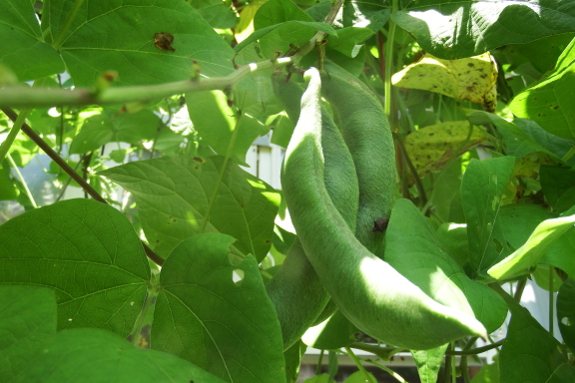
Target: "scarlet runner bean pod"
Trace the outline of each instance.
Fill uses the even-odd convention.
[[[267,286],[268,295],[275,307],[282,330],[284,348],[287,348],[300,338],[307,329],[314,324],[320,314],[329,316],[337,308],[331,304],[325,313],[325,308],[330,298],[306,256],[300,242],[296,239],[288,252],[286,259],[277,273]],[[355,169],[352,158],[339,130],[326,110],[322,109],[322,143],[325,160],[325,181],[328,192],[338,210],[352,230],[355,226],[359,194]],[[276,72],[273,78],[274,90],[277,97],[284,106],[290,117],[294,122],[299,120],[301,99],[304,91],[299,85],[292,81],[286,82],[286,77]]]
[[[321,80],[318,69],[312,68],[305,73],[309,80],[309,84],[302,98],[301,113],[287,150],[282,172],[282,182],[284,194],[294,225],[307,256],[337,306],[352,323],[369,335],[383,342],[410,349],[430,349],[462,337],[474,335],[485,336],[485,328],[476,319],[461,312],[436,302],[385,262],[368,251],[356,238],[332,202],[326,189],[324,178],[324,157],[322,153],[321,128],[322,122],[320,102]]]

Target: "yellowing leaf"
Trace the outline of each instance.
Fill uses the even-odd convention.
[[[254,17],[256,13],[264,2],[257,2],[259,3],[249,4],[244,7],[240,14],[240,19],[235,29],[235,37],[237,42],[240,43],[244,40],[250,35],[254,32],[254,27],[253,23]]]
[[[405,140],[405,144],[407,152],[420,177],[422,177],[430,173],[441,171],[457,150],[455,156],[459,156],[487,139],[487,136],[482,128],[474,127],[468,141],[470,126],[469,122],[465,121],[454,121],[428,126],[408,135]]]
[[[495,84],[497,79],[497,67],[488,52],[478,56],[456,60],[443,60],[426,53],[421,60],[408,66],[401,71],[396,73],[392,77],[393,85],[405,88],[426,90],[442,94],[453,98],[459,101],[464,99],[476,103],[485,104],[488,109],[492,110],[496,102]]]

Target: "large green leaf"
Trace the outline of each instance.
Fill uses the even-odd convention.
[[[512,314],[511,321],[508,328],[506,340],[499,355],[500,381],[505,383],[552,382],[574,382],[572,373],[575,372],[574,368],[567,365],[567,358],[562,354],[559,342],[536,321],[527,311],[504,292],[500,290],[509,306]],[[559,380],[559,376],[567,377],[571,374],[571,379]]]
[[[56,50],[43,41],[41,30],[35,15],[32,2],[17,0],[3,0],[0,4],[0,35],[2,39],[0,54],[0,63],[6,66],[17,76],[20,81],[25,81],[37,79],[64,71],[64,65]]]
[[[0,285],[31,284],[55,289],[58,306],[58,328],[97,327],[111,330],[126,337],[132,329],[146,293],[146,286],[150,277],[150,269],[141,243],[131,224],[122,213],[111,207],[91,200],[78,199],[65,201],[25,213],[0,226]]]
[[[503,234],[498,215],[504,191],[511,178],[515,161],[514,157],[501,157],[481,161],[472,159],[469,164],[463,176],[461,187],[462,204],[467,222],[467,231],[469,242],[471,264],[475,272],[479,274],[485,271],[494,264],[509,254],[507,243]]]
[[[99,114],[91,117],[85,120],[80,131],[71,143],[70,150],[70,154],[80,154],[96,150],[102,146],[110,142],[124,142],[135,144],[143,140],[150,140],[154,139],[162,122],[159,117],[150,110],[145,109],[135,113],[121,113],[117,115],[114,111],[106,110]]]
[[[508,105],[512,112],[519,117],[531,119],[547,131],[558,136],[569,139],[575,139],[575,120],[573,116],[575,112],[575,94],[571,91],[575,85],[575,38],[560,56],[553,70],[549,72],[539,81],[531,85],[512,100]]]
[[[338,309],[333,315],[321,323],[308,329],[302,337],[302,341],[307,345],[316,349],[335,350],[351,345],[356,340],[354,334],[359,331]]]
[[[169,352],[190,361],[229,382],[263,382],[278,383],[285,382],[282,335],[274,308],[266,293],[256,260],[250,256],[242,260],[232,253],[230,246],[235,240],[231,237],[223,234],[207,233],[189,239],[176,248],[163,265],[161,276],[162,289],[157,300],[152,331],[152,348]]]
[[[215,231],[228,234],[239,240],[235,245],[241,252],[253,254],[260,261],[264,258],[270,248],[273,235],[273,224],[279,203],[279,197],[276,191],[262,181],[242,170],[233,161],[228,161],[226,168],[223,157],[194,158],[182,157],[167,157],[156,159],[134,162],[104,171],[101,174],[111,179],[133,194],[137,204],[144,231],[151,247],[163,257],[167,257],[174,248],[184,240],[196,234]]]
[[[557,317],[560,331],[564,341],[573,353],[575,350],[575,279],[569,277],[563,284],[557,296]]]
[[[502,0],[418,0],[410,3],[406,9],[391,14],[392,20],[415,37],[419,45],[427,52],[444,59],[452,59],[475,56],[510,43],[527,43],[546,36],[575,31],[575,11],[570,1],[542,0],[516,0],[512,1]]]
[[[234,51],[187,2],[179,0],[166,0],[159,2],[152,0],[112,0],[104,2],[93,0],[85,0],[65,34],[59,51],[76,86],[92,86],[103,72],[114,70],[119,73],[118,85],[154,84],[187,79],[191,77],[193,60],[197,61],[201,67],[202,74],[209,77],[227,75],[234,69],[231,60]],[[48,39],[53,42],[62,31],[75,3],[65,0],[47,0],[44,4],[44,13],[42,19],[42,27]],[[171,45],[176,51],[162,50],[155,46],[155,35],[162,32],[171,34],[175,37]]]
[[[26,365],[34,361],[34,352],[46,337],[56,332],[57,316],[57,307],[53,289],[33,286],[0,286],[0,293],[0,340],[0,381],[8,383],[25,370]]]
[[[481,322],[489,332],[495,331],[503,322],[507,313],[506,305],[498,295],[485,285],[471,280],[465,273],[459,264],[446,252],[434,231],[417,208],[408,200],[402,199],[395,202],[386,235],[386,242],[385,259],[393,267],[435,300],[447,306],[455,308],[468,315],[473,316]]]
[[[201,383],[224,383],[222,380],[194,365],[173,355],[157,351],[136,348],[120,336],[100,329],[75,329],[63,331],[47,339],[34,355],[34,360],[18,378],[15,382],[20,383],[75,383],[79,382],[102,383],[116,382],[129,383],[188,382]]]
[[[496,279],[505,279],[515,277],[523,274],[530,268],[536,265],[548,248],[575,225],[575,215],[548,219],[542,222],[538,225],[524,244],[507,257],[490,268],[487,272]]]
[[[526,242],[531,234],[540,223],[555,216],[548,212],[539,205],[527,204],[505,205],[501,210],[501,220],[504,234],[506,239],[512,248],[518,249]],[[571,228],[569,233],[561,237],[552,245],[549,248],[539,261],[539,263],[552,265],[561,269],[566,272],[571,276],[575,276],[575,228]]]

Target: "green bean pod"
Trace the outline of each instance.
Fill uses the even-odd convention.
[[[333,305],[326,306],[330,298],[309,261],[298,239],[296,239],[290,249],[284,262],[272,280],[268,283],[267,288],[268,295],[275,307],[282,330],[284,348],[288,348],[303,335],[306,330],[315,323],[320,315],[324,317],[330,315],[338,308]],[[359,195],[358,185],[352,158],[340,132],[327,111],[322,108],[322,143],[326,169],[324,180],[330,197],[350,228],[354,229]],[[299,85],[292,81],[286,82],[286,76],[276,73],[273,78],[274,91],[277,97],[283,105],[289,116],[294,122],[298,121],[300,113],[300,103],[304,91]]]
[[[320,102],[321,80],[319,73],[314,67],[305,73],[310,78],[308,87],[302,98],[301,113],[287,150],[282,171],[282,185],[288,208],[299,237],[308,258],[333,300],[345,316],[361,330],[382,342],[413,350],[434,348],[465,336],[486,336],[484,326],[474,318],[459,311],[436,302],[384,261],[376,257],[359,242],[332,202],[325,185],[321,134],[322,118]]]
[[[382,255],[383,251],[384,231],[374,223],[382,218],[389,218],[394,197],[395,177],[395,152],[390,127],[380,102],[366,86],[354,76],[331,62],[327,61],[325,67],[328,74],[323,77],[322,93],[332,106],[338,118],[338,123],[345,141],[351,153],[356,169],[359,186],[359,205],[357,219],[356,236],[362,244],[375,254]]]

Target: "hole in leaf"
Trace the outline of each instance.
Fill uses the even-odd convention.
[[[234,269],[232,273],[232,279],[235,284],[239,286],[240,286],[244,278],[245,274],[243,270],[239,269]]]
[[[572,324],[572,323],[569,319],[568,317],[564,317],[561,319],[561,323],[566,326],[571,326]]]

